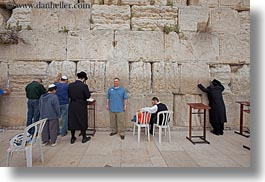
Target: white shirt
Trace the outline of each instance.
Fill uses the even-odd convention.
[[[156,113],[158,109],[157,104],[158,104],[161,102],[159,102],[155,105],[151,107],[147,107],[141,108],[141,112],[145,112]]]

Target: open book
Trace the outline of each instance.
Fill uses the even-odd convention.
[[[90,98],[86,100],[89,102],[92,102],[96,99]]]

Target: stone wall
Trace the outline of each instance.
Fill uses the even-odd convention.
[[[89,77],[87,83],[97,101],[96,114],[96,128],[109,128],[109,113],[105,109],[105,94],[107,90],[113,83],[113,77],[121,78],[121,83],[126,89],[129,95],[129,105],[126,114],[127,128],[131,127],[130,119],[138,108],[151,104],[151,97],[156,96],[174,112],[174,120],[171,124],[174,128],[181,127],[188,128],[188,109],[187,102],[199,102],[208,103],[207,96],[196,87],[199,79],[206,87],[213,78],[220,80],[225,86],[224,98],[227,109],[228,122],[226,124],[227,129],[238,127],[239,121],[239,106],[235,101],[244,100],[250,100],[250,10],[249,0],[238,0],[232,1],[222,0],[84,0],[80,3],[90,3],[90,9],[55,9],[17,8],[10,10],[7,5],[10,0],[0,0],[0,21],[1,31],[15,27],[21,26],[22,30],[17,33],[21,39],[18,44],[6,45],[0,44],[0,88],[5,88],[9,82],[13,90],[11,95],[0,98],[0,126],[23,126],[26,122],[26,109],[25,87],[35,76],[42,77],[45,86],[54,81],[59,72],[69,77],[70,81],[74,81],[78,71],[86,71]],[[197,127],[201,126],[202,118],[195,115],[193,126]],[[30,1],[22,0],[18,3],[33,3],[38,1]],[[75,4],[78,0],[69,0],[64,2]]]

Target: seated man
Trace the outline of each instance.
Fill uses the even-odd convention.
[[[163,111],[167,111],[168,109],[166,105],[158,101],[160,100],[156,97],[153,97],[152,100],[152,105],[154,106],[150,107],[147,107],[141,108],[140,112],[149,112],[153,114],[151,114],[150,125],[150,134],[153,134],[153,127],[154,123],[158,122],[157,121],[157,116],[158,112]],[[159,121],[162,122],[162,118],[161,117]]]

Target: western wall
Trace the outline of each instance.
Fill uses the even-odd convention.
[[[89,79],[87,81],[90,91],[93,91],[92,97],[96,99],[96,129],[109,129],[109,114],[105,107],[106,100],[105,95],[108,88],[112,86],[114,77],[119,77],[129,96],[129,103],[126,115],[126,124],[128,129],[132,128],[131,118],[139,108],[150,105],[152,96],[156,96],[174,112],[172,130],[182,128],[187,130],[189,122],[189,111],[188,102],[201,102],[208,105],[207,95],[197,88],[198,80],[207,87],[211,79],[218,79],[224,84],[225,90],[223,94],[227,112],[228,121],[225,125],[226,129],[234,129],[239,127],[239,105],[235,101],[250,101],[250,0],[108,0],[64,0],[65,3],[74,4],[89,4],[89,7],[72,9],[66,8],[15,8],[11,5],[15,2],[23,4],[37,3],[37,0],[0,0],[0,88],[12,87],[13,92],[9,95],[0,97],[0,127],[18,127],[26,125],[27,101],[25,94],[25,86],[36,77],[43,78],[45,88],[55,81],[58,73],[68,76],[70,82],[75,81],[77,72],[84,71],[88,74]],[[201,126],[202,118],[195,115],[193,122],[194,127]],[[245,114],[245,126],[250,127],[250,117]],[[11,30],[15,33],[14,37],[6,37]],[[51,0],[45,0],[41,3],[49,3]],[[58,4],[61,0],[54,0]],[[207,117],[207,127],[209,122]]]

